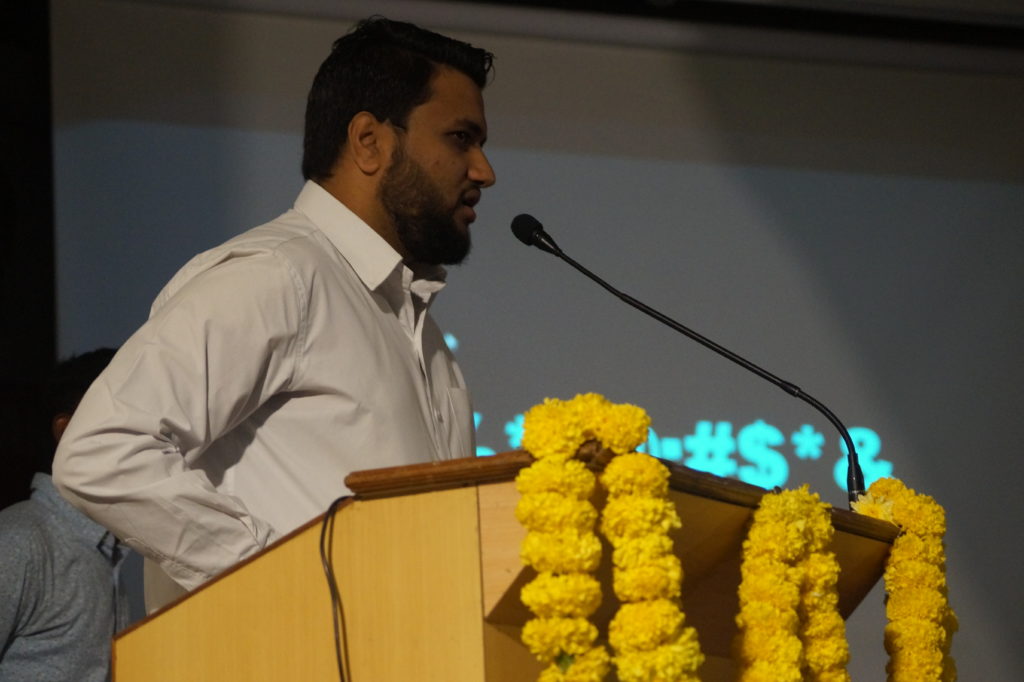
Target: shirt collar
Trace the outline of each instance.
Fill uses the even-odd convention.
[[[102,526],[96,523],[75,508],[60,495],[53,483],[50,475],[43,473],[36,473],[33,477],[31,485],[31,498],[55,514],[64,526],[79,540],[87,545],[95,548],[113,563],[117,563],[123,554],[115,536]]]
[[[440,266],[423,267],[414,275],[402,262],[401,256],[382,237],[346,206],[315,182],[307,180],[294,204],[295,209],[310,219],[352,267],[356,274],[369,290],[376,290],[389,281],[406,290],[429,292],[431,296],[443,288],[447,272]],[[431,283],[423,286],[413,284],[421,281]]]

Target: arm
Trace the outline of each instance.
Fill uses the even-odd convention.
[[[217,491],[204,472],[191,466],[210,443],[229,431],[273,395],[287,389],[295,368],[305,322],[305,296],[291,268],[273,254],[264,253],[228,260],[198,274],[177,291],[125,345],[85,395],[59,445],[54,464],[54,481],[65,497],[136,550],[155,559],[170,576],[190,590],[269,543],[274,532],[267,523],[251,515],[241,500]]]

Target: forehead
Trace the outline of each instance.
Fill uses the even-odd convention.
[[[409,117],[410,126],[416,121],[436,125],[449,125],[461,122],[475,125],[482,131],[486,131],[486,122],[481,89],[466,75],[450,67],[441,66],[432,78],[430,84],[431,95],[428,100],[411,111]]]

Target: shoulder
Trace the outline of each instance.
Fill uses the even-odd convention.
[[[226,287],[238,291],[232,285],[237,284],[251,295],[258,295],[261,290],[268,293],[281,288],[295,288],[300,295],[305,283],[314,278],[328,247],[317,227],[299,212],[292,209],[273,221],[247,231],[218,246],[196,255],[177,272],[156,298],[151,312],[155,313],[186,287],[210,281],[210,285],[222,290]]]
[[[53,525],[44,508],[36,502],[30,500],[18,503],[0,511],[0,546],[3,550],[0,554],[0,564],[3,568],[4,575],[11,575],[15,566],[37,566],[47,554],[53,539]]]
[[[47,522],[47,512],[38,502],[31,500],[25,500],[0,510],[0,532],[6,537],[19,537],[23,535],[37,535],[46,529]]]

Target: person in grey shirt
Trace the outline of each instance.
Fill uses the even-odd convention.
[[[109,679],[111,642],[115,632],[128,624],[128,607],[122,592],[118,587],[120,569],[126,550],[111,533],[82,514],[60,496],[49,477],[49,457],[41,457],[30,498],[0,510],[0,682],[98,682]],[[59,363],[51,383],[52,429],[58,441],[84,391],[115,354],[112,349],[99,349]]]

